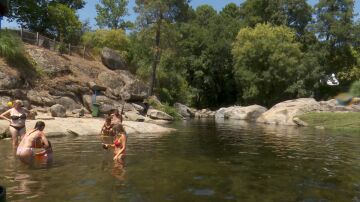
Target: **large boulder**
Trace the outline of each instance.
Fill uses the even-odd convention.
[[[4,73],[5,72],[0,72],[0,89],[12,89],[21,87],[23,83],[21,79],[20,78],[16,76],[12,76]]]
[[[71,111],[75,109],[80,109],[82,106],[76,102],[72,99],[68,97],[62,97],[55,99],[55,103],[64,106],[66,110]]]
[[[128,119],[126,120],[132,121],[143,122],[145,121],[145,117],[134,111],[129,111],[131,112],[125,112],[125,117]]]
[[[106,91],[106,87],[99,85],[92,81],[91,81],[87,83],[88,86],[91,90],[96,91]]]
[[[225,119],[244,120],[255,120],[262,114],[268,110],[266,108],[259,105],[250,105],[252,106],[242,107],[231,107],[231,110],[229,110],[224,113],[224,117]]]
[[[232,106],[234,107],[221,108],[215,112],[215,119],[224,119],[225,117],[225,113],[229,112],[237,108],[237,106]]]
[[[119,54],[114,50],[106,47],[102,49],[101,54],[101,59],[103,64],[107,67],[112,70],[116,70],[120,69],[123,70],[127,70],[126,62],[125,61],[120,54]]]
[[[214,111],[209,110],[211,109],[202,109],[195,112],[195,118],[201,119],[214,118],[215,118],[215,116],[216,112]]]
[[[185,105],[184,105],[180,103],[175,103],[174,106],[183,118],[184,117],[194,117],[195,115],[195,111]]]
[[[168,114],[164,112],[157,110],[153,109],[149,109],[147,113],[148,116],[153,119],[167,120],[170,121],[174,120],[174,118]]]
[[[269,110],[262,114],[256,121],[260,123],[272,124],[283,125],[298,125],[293,121],[294,117],[310,112],[318,111],[321,109],[320,105],[315,99],[311,98],[300,98],[298,99],[285,101],[277,104],[274,106]]]
[[[140,102],[144,100],[147,96],[148,86],[138,79],[128,71],[119,70],[114,72],[108,71],[101,72],[98,76],[99,84],[107,88],[106,93],[114,96],[123,100],[131,102]]]
[[[56,104],[50,107],[51,116],[52,115],[54,117],[66,117],[66,111],[65,107],[59,104]]]
[[[102,95],[98,95],[100,96],[96,96],[96,104],[97,102],[100,106],[100,108],[99,109],[101,114],[107,114],[112,111],[110,110],[117,109],[121,109],[122,105],[120,101],[118,101],[114,100]],[[92,96],[90,95],[83,95],[83,102],[86,108],[90,111],[92,111]]]
[[[43,106],[51,106],[55,104],[56,104],[54,96],[50,95],[48,91],[43,91],[30,90],[27,94],[27,98],[30,102],[32,105]]]

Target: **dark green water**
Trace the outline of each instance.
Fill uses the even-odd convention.
[[[228,122],[218,123],[202,121],[175,122],[172,126],[179,130],[175,133],[164,135],[132,135],[128,137],[128,149],[124,167],[112,162],[112,153],[103,150],[97,136],[55,138],[51,139],[54,147],[54,163],[51,167],[44,169],[29,168],[16,159],[13,154],[10,141],[0,141],[0,184],[7,187],[9,201],[96,201],[129,201],[133,202],[152,201],[181,201],[303,201],[307,202],[324,201],[360,201],[360,134],[348,134],[306,129],[249,125],[242,122]]]

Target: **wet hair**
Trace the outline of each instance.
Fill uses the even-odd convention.
[[[34,129],[42,131],[45,127],[45,123],[42,121],[37,121],[35,125]]]
[[[112,115],[113,114],[118,117],[120,116],[119,110],[117,109],[113,109],[112,111]]]
[[[112,128],[115,133],[116,134],[121,133],[125,133],[125,130],[122,124],[117,124],[112,127]]]
[[[112,120],[110,116],[106,117],[105,121],[107,122],[111,122],[111,120]]]

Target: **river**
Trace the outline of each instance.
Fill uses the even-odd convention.
[[[256,125],[238,121],[228,121],[220,122],[195,120],[172,123],[171,127],[178,128],[177,132],[161,135],[132,135],[128,137],[127,155],[124,164],[113,163],[111,151],[103,150],[98,136],[62,137],[51,139],[54,149],[54,163],[46,167],[28,167],[15,158],[11,146],[11,141],[0,141],[0,184],[7,188],[8,201],[35,201],[66,202],[126,201],[136,202],[149,201],[153,202],[168,201],[282,201],[360,201],[360,135],[342,132],[290,127]]]

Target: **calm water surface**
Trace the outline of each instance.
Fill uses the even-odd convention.
[[[54,164],[47,168],[29,168],[14,157],[10,141],[0,141],[0,184],[7,187],[8,201],[85,201],[129,201],[133,202],[152,201],[279,201],[303,201],[307,202],[324,201],[360,201],[360,134],[337,133],[310,129],[300,129],[285,127],[273,127],[258,125],[250,125],[243,122],[227,122],[217,123],[209,121],[176,122],[171,126],[177,128],[177,132],[164,135],[132,135],[128,137],[128,147],[126,160],[124,165],[112,162],[112,152],[103,150],[97,136],[52,138],[54,150]]]

